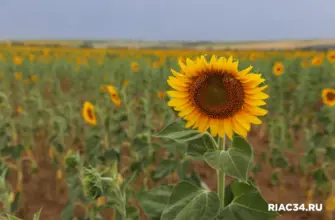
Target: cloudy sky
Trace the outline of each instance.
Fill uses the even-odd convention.
[[[335,0],[236,0],[232,1],[224,0],[56,0],[0,0],[0,39],[123,39],[146,40],[202,40],[225,41],[300,39],[335,38]]]

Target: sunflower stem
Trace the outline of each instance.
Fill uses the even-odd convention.
[[[225,204],[224,204],[225,186],[225,173],[219,170],[217,170],[217,190],[220,201],[220,207],[223,208],[224,208]],[[225,137],[223,138],[221,139],[220,137],[218,140],[218,144],[219,150],[225,151]]]

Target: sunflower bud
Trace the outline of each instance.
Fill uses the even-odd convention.
[[[102,176],[102,173],[99,173],[95,168],[91,168],[89,169],[85,169],[83,173],[83,177],[82,178],[85,191],[86,194],[94,199],[94,200],[101,196],[102,196],[107,193],[112,189],[116,187],[114,183],[113,178],[105,177]]]
[[[120,186],[123,184],[123,178],[118,172],[117,185]]]
[[[98,208],[106,204],[107,202],[107,197],[105,196],[99,196],[101,197],[97,198],[96,205]]]
[[[56,173],[57,180],[60,181],[63,179],[63,174],[62,170],[58,169]]]
[[[15,200],[15,193],[14,192],[10,192],[8,200],[11,205]]]
[[[71,170],[77,168],[80,162],[80,156],[77,152],[75,153],[71,152],[73,151],[69,151],[65,157],[65,165],[67,170]]]

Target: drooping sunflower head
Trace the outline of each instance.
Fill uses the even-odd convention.
[[[238,69],[238,61],[233,61],[232,57],[227,58],[212,56],[209,63],[203,55],[193,60],[187,58],[186,63],[179,62],[181,69],[180,73],[172,70],[174,77],[170,76],[167,83],[175,90],[167,92],[172,98],[167,105],[174,107],[175,111],[179,111],[179,117],[183,118],[187,121],[186,128],[190,127],[197,128],[199,132],[203,133],[210,128],[211,135],[223,137],[226,135],[231,139],[234,132],[244,137],[246,136],[252,124],[261,124],[261,120],[256,117],[266,115],[267,111],[259,107],[266,104],[264,100],[268,98],[268,95],[262,92],[267,86],[258,87],[264,80],[260,74],[250,74],[252,66],[240,71]]]
[[[121,103],[121,100],[118,95],[117,91],[113,86],[109,85],[108,87],[107,85],[107,90],[110,96],[111,101],[117,106],[120,107]]]
[[[96,125],[97,123],[96,115],[95,114],[94,107],[92,103],[86,101],[84,104],[82,112],[82,115],[85,121],[92,125]]]
[[[121,105],[121,100],[118,95],[117,90],[111,85],[102,85],[101,84],[100,89],[103,92],[107,92],[109,95],[111,100],[116,106],[120,107]]]
[[[329,88],[325,88],[324,90],[323,88],[322,95],[323,103],[329,106],[335,106],[335,89]]]
[[[276,62],[273,66],[273,71],[274,75],[279,76],[283,74],[284,72],[284,66],[282,62]]]

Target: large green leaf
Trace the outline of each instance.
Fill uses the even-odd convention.
[[[145,191],[139,192],[136,196],[136,197],[146,214],[152,218],[159,218],[163,212],[163,211],[167,204],[168,204],[170,195],[173,187],[168,185],[163,185],[149,191]]]
[[[259,191],[253,184],[236,181],[230,185],[232,194],[234,199],[223,209],[220,212],[216,219],[217,220],[269,220],[276,219],[274,218],[280,214],[276,212],[268,211],[268,205],[261,195]]]
[[[191,156],[196,159],[202,159],[203,156],[206,152],[215,150],[217,147],[215,142],[208,132],[206,132],[205,135],[204,135],[199,138],[192,140],[188,143],[187,151],[187,155]]]
[[[60,219],[69,220],[73,219],[74,215],[74,207],[72,203],[73,202],[68,202],[64,208],[63,209],[61,213],[61,215]]]
[[[216,192],[211,192],[200,188],[186,181],[182,181],[175,186],[170,197],[168,206],[165,209],[162,215],[161,220],[210,220],[214,219],[218,214],[220,207],[220,202],[218,196]]]
[[[253,156],[253,152],[251,147],[247,141],[243,138],[239,136],[234,136],[232,143],[232,147],[227,150],[217,150],[205,153],[204,156],[206,162],[211,166],[232,177],[236,178],[245,182],[248,180],[248,170]]]
[[[165,127],[158,133],[154,135],[155,137],[171,139],[179,143],[183,143],[191,141],[199,138],[205,134],[201,133],[200,133],[196,130],[187,129],[185,128],[185,124],[182,120],[178,119]]]

